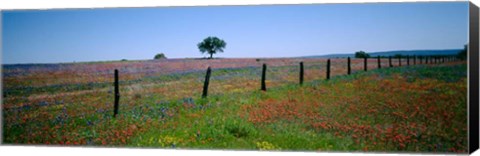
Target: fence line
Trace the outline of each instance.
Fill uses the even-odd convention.
[[[419,64],[422,64],[422,60],[425,59],[424,64],[438,64],[448,62],[456,61],[458,59],[453,56],[413,56],[413,64],[416,65],[416,58],[419,57]],[[119,103],[120,98],[119,85],[119,74],[117,68],[114,71],[114,85],[115,89],[114,96],[114,112],[113,117],[115,118],[118,113]],[[208,94],[208,90],[209,82],[211,74],[211,69],[210,65],[207,69],[203,89],[202,98],[206,98]],[[265,63],[262,65],[261,86],[261,91],[267,91],[266,86],[265,79],[266,81],[266,74],[267,66]],[[302,85],[304,81],[304,62],[302,61],[298,64],[300,65],[299,80],[299,84]],[[326,69],[326,80],[330,80],[331,66],[331,60],[327,58]],[[351,73],[351,58],[347,56],[347,69],[348,67],[347,74],[350,75]],[[368,65],[368,58],[364,56],[364,71],[367,71]],[[381,69],[381,56],[377,56],[377,64],[378,69]],[[388,55],[388,61],[389,67],[393,67],[392,61],[392,57]],[[398,55],[398,67],[402,66],[402,57]],[[407,55],[406,58],[407,66],[411,65],[410,64],[410,56]]]

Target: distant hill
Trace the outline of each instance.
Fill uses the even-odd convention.
[[[149,62],[153,61],[154,62],[158,61],[167,62],[171,62],[189,60],[203,60],[207,58],[168,58],[170,59],[158,60],[154,60],[150,59],[146,60],[118,60],[100,61],[78,62],[51,63],[30,63],[8,64],[0,64],[4,68],[9,68],[14,67],[19,68],[42,67],[57,68],[61,66],[66,66],[80,64],[94,64],[107,63],[105,64],[112,63],[120,63],[143,62]],[[463,49],[449,49],[447,50],[397,50],[393,51],[371,52],[367,52],[370,56],[375,57],[379,55],[382,56],[393,56],[397,54],[406,55],[415,55],[419,56],[424,55],[455,55]],[[275,57],[277,58],[339,58],[354,57],[354,51],[350,54],[338,54],[316,55],[312,56],[290,57]],[[235,59],[233,58],[224,58],[218,57],[217,59]],[[268,57],[261,59],[269,59]],[[274,58],[274,57],[270,57],[270,58]],[[256,58],[249,58],[254,59]],[[250,59],[246,58],[244,59]]]
[[[463,49],[449,49],[447,50],[400,50],[392,51],[372,52],[366,52],[371,55],[369,56],[375,57],[379,55],[382,56],[393,56],[397,54],[406,55],[415,55],[419,56],[424,55],[455,55]],[[300,57],[303,58],[339,58],[350,57],[354,57],[354,52],[350,54],[332,54],[322,55],[310,56]]]

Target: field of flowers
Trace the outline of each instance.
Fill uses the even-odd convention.
[[[377,69],[376,59],[369,60],[368,72],[363,72],[363,59],[352,59],[352,75],[347,75],[346,59],[332,59],[331,79],[326,82],[326,59],[216,59],[212,60],[178,59],[151,61],[135,61],[32,65],[4,65],[2,70],[3,78],[2,98],[3,128],[3,144],[60,145],[179,148],[186,149],[236,149],[259,150],[356,151],[452,152],[461,153],[467,152],[467,70],[466,63],[461,61],[438,64],[421,64],[406,66],[406,59],[399,68],[397,59],[391,60],[395,67],[388,68],[388,59],[382,59],[382,69]],[[113,69],[118,69],[120,74],[120,107],[118,116],[113,118]],[[202,99],[201,95],[205,71],[208,66],[212,67],[208,98]],[[267,92],[260,91],[261,66],[264,62],[267,66]],[[298,86],[299,61],[305,63],[305,84]]]

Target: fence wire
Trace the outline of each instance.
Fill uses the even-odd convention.
[[[84,113],[94,113],[100,110],[110,110],[113,105],[113,77],[114,69],[119,69],[120,89],[120,110],[144,104],[138,99],[149,98],[154,99],[154,104],[159,104],[163,101],[188,98],[197,98],[201,96],[207,67],[212,67],[212,74],[210,80],[209,95],[216,95],[228,93],[245,92],[260,90],[261,84],[262,64],[267,64],[266,79],[267,88],[290,84],[299,84],[300,61],[304,63],[304,82],[326,79],[326,58],[298,59],[226,59],[204,60],[186,59],[155,61],[144,61],[80,64],[36,65],[3,66],[3,80],[4,110],[7,111],[6,120],[20,120],[13,115],[21,111],[34,111],[38,109],[50,109],[54,113],[62,113],[63,108],[69,108],[74,105],[82,107]],[[347,74],[347,58],[331,58],[330,77]],[[351,58],[351,73],[362,72],[364,68],[364,59]],[[392,67],[407,66],[407,62],[414,66],[413,59],[401,58],[400,63],[398,58],[391,58]],[[367,63],[367,70],[374,70],[378,68],[378,58],[368,58]],[[389,58],[380,58],[380,68],[389,68]],[[425,59],[416,58],[415,64],[425,64]],[[434,60],[428,60],[430,65]],[[68,110],[73,113],[78,110]],[[438,64],[444,60],[437,60]],[[32,120],[37,116],[31,116]]]

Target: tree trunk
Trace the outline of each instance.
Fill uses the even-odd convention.
[[[212,59],[213,57],[213,53],[210,53],[210,58],[208,59]]]

